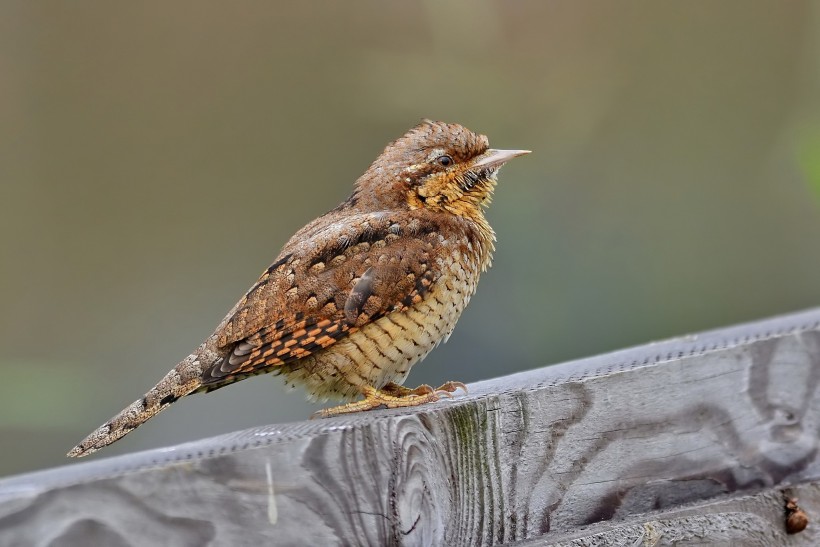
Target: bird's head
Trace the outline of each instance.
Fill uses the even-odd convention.
[[[530,152],[526,150],[502,150],[490,149],[487,137],[473,132],[460,125],[426,120],[398,139],[388,145],[357,183],[356,194],[376,202],[367,205],[388,208],[426,209],[446,212],[475,219],[482,214],[482,207],[489,203],[496,184],[496,175],[503,164],[515,157]]]

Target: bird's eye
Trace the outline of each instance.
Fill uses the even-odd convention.
[[[447,167],[453,164],[453,159],[448,155],[443,155],[436,158],[436,162],[440,165],[444,167]]]

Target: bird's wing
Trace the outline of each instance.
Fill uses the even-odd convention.
[[[418,302],[438,278],[435,256],[440,250],[442,239],[434,226],[417,222],[399,223],[384,215],[370,214],[351,222],[336,223],[314,231],[307,240],[294,239],[285,248],[277,261],[265,271],[217,332],[219,346],[231,350],[228,355],[206,372],[202,385],[221,384],[235,377],[256,373],[268,368],[290,363],[332,344],[380,317],[404,309]]]

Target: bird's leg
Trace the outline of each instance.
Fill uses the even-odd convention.
[[[443,396],[452,397],[451,392],[464,385],[458,382],[449,382],[439,390],[434,390],[429,386],[424,385],[415,389],[411,389],[391,383],[380,390],[370,386],[362,386],[361,391],[364,396],[362,400],[318,411],[311,417],[327,417],[381,408],[393,408],[412,407],[431,402],[437,401]]]

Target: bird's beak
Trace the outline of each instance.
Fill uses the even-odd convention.
[[[476,163],[471,166],[471,169],[479,168],[488,169],[497,168],[504,164],[512,158],[531,153],[529,150],[507,150],[489,149],[477,159]]]

